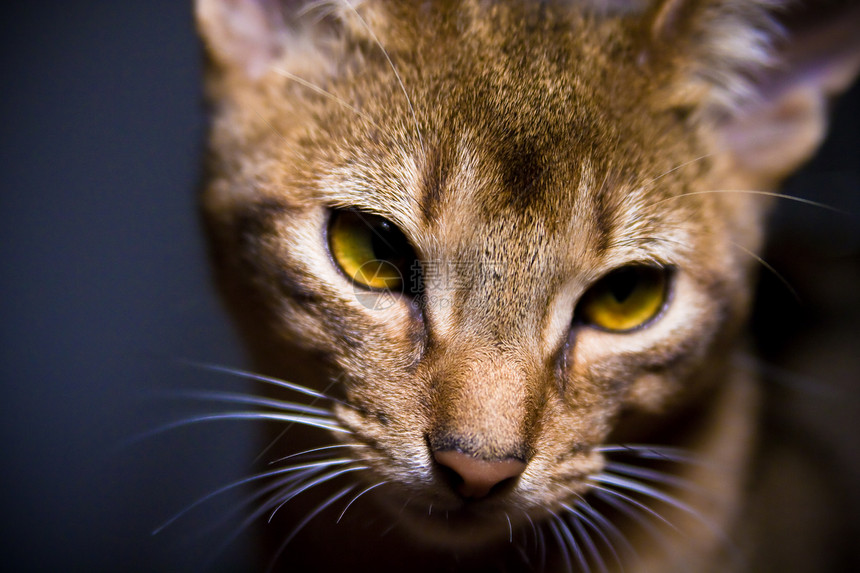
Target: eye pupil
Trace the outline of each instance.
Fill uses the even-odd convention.
[[[408,240],[399,228],[388,220],[378,216],[351,210],[337,210],[332,213],[328,234],[330,254],[342,272],[355,283],[366,288],[398,291],[403,292],[405,281],[409,279],[416,256]]]
[[[412,249],[402,232],[387,221],[382,220],[376,228],[377,232],[373,234],[371,238],[374,257],[382,261],[387,261],[400,268],[404,262],[411,254]]]
[[[657,316],[665,305],[667,295],[668,273],[666,269],[650,265],[627,265],[611,272],[595,283],[583,296],[576,312],[581,322],[607,331],[622,332],[632,330],[648,323]]]
[[[633,293],[637,286],[637,274],[635,270],[630,268],[622,268],[612,275],[608,285],[609,292],[616,301],[623,304]]]

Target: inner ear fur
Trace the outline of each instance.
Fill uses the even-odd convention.
[[[664,78],[665,92],[660,95],[666,106],[683,110],[697,121],[705,123],[714,140],[715,152],[727,155],[737,176],[752,185],[771,187],[809,158],[818,147],[826,131],[829,101],[850,86],[860,66],[860,7],[850,2],[832,2],[829,10],[820,2],[790,3],[774,0],[660,0],[654,2],[643,20],[641,35],[643,43],[642,59],[649,73]]]
[[[286,35],[288,31],[287,15],[284,10],[285,5],[275,0],[195,0],[195,19],[210,62],[221,71],[237,71],[253,80],[265,73],[272,64],[279,59],[286,45]]]

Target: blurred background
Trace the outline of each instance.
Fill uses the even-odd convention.
[[[195,203],[199,159],[205,123],[200,94],[200,51],[193,31],[190,0],[34,1],[4,4],[0,38],[0,407],[0,541],[5,571],[142,571],[203,570],[214,557],[214,571],[241,570],[252,547],[243,538],[225,548],[197,535],[236,498],[201,508],[154,536],[150,533],[173,514],[212,489],[246,475],[253,453],[253,429],[239,422],[204,425],[137,440],[133,438],[189,412],[165,393],[183,387],[212,387],[213,375],[182,364],[181,358],[238,366],[243,357],[210,285]],[[856,86],[834,109],[834,129],[821,154],[784,189],[854,215],[848,215],[785,201],[774,216],[774,235],[766,258],[797,291],[797,298],[771,273],[764,271],[754,327],[757,342],[772,399],[770,419],[777,431],[799,436],[833,484],[832,493],[849,508],[858,508],[860,406],[860,93]]]

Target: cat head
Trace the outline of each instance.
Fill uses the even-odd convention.
[[[475,0],[437,2],[198,0],[197,17],[208,55],[207,94],[213,110],[208,182],[202,199],[222,284],[256,351],[290,371],[289,344],[300,344],[329,363],[343,400],[336,413],[376,477],[390,481],[408,496],[461,515],[466,525],[513,507],[529,512],[552,508],[589,488],[587,479],[604,466],[600,448],[626,427],[631,412],[667,416],[719,384],[747,310],[769,190],[813,152],[824,130],[827,98],[846,84],[858,60],[849,49],[829,67],[819,65],[814,52],[784,68],[773,59],[781,35],[771,13],[776,1],[490,2]],[[453,517],[444,529],[459,535]]]

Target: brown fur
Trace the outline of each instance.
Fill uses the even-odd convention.
[[[636,548],[635,559],[622,554],[625,571],[725,570],[740,566],[717,529],[733,537],[754,435],[758,391],[753,380],[731,366],[748,305],[769,197],[732,190],[769,190],[813,151],[824,128],[824,99],[840,85],[774,80],[765,73],[773,32],[764,2],[655,1],[643,11],[568,1],[361,2],[354,10],[332,1],[302,16],[292,2],[198,0],[196,14],[211,62],[206,86],[213,109],[209,179],[203,201],[220,283],[261,370],[341,396],[333,411],[356,460],[370,469],[347,475],[369,486],[388,480],[361,499],[340,529],[316,518],[279,559],[287,570],[321,569],[343,561],[354,569],[515,570],[523,564],[507,536],[532,538],[531,527],[581,500],[605,465],[604,444],[648,442],[685,447],[708,463],[671,465],[671,472],[709,492],[707,496],[667,487],[673,497],[696,508],[702,519],[664,505],[659,510],[683,535],[648,517],[676,549],[662,549],[651,533],[617,511],[618,525]],[[401,228],[425,264],[425,297],[418,302],[402,296],[386,309],[369,310],[333,264],[324,240],[330,208],[355,208],[385,217]],[[589,286],[610,270],[634,262],[653,262],[676,269],[672,298],[663,315],[644,328],[620,335],[571,323],[576,303]],[[522,459],[526,470],[505,492],[466,505],[445,481],[430,451],[452,447],[482,460]],[[300,500],[281,535],[331,492],[321,486]],[[331,438],[319,431],[283,440],[291,452]],[[563,551],[547,540],[546,570],[564,570]],[[784,129],[765,141],[750,138],[746,125]],[[389,536],[363,529],[369,523],[398,525]],[[542,552],[527,542],[537,569]]]

